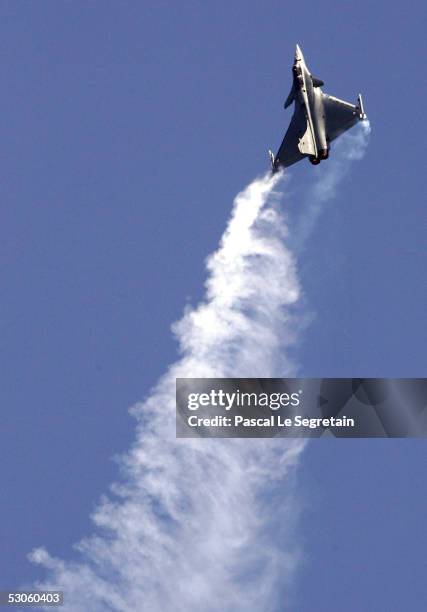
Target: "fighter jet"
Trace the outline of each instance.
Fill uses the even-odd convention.
[[[356,106],[322,92],[321,87],[325,84],[322,80],[313,76],[308,69],[300,47],[296,44],[295,59],[292,69],[293,81],[291,90],[284,104],[286,110],[294,101],[295,109],[290,124],[276,156],[269,150],[269,154],[273,173],[277,172],[281,167],[287,167],[307,157],[312,164],[316,165],[329,157],[330,142],[335,139],[358,122],[367,118],[363,106],[362,97],[359,93]]]

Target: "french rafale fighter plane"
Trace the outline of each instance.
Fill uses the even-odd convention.
[[[292,68],[293,76],[293,82],[291,90],[284,104],[285,109],[295,102],[295,109],[290,124],[276,156],[269,152],[273,174],[283,167],[287,167],[308,156],[311,163],[316,165],[329,156],[330,142],[349,129],[359,121],[367,118],[364,112],[362,98],[359,93],[356,106],[322,92],[320,87],[324,85],[323,81],[315,77],[309,72],[300,48],[297,44],[295,55],[295,60]]]

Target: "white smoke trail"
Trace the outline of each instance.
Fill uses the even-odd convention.
[[[281,440],[175,440],[175,377],[270,376],[290,376],[296,371],[289,352],[297,333],[296,303],[300,293],[293,257],[284,245],[287,230],[274,190],[279,178],[265,177],[255,181],[237,196],[229,223],[218,250],[209,258],[205,300],[196,309],[189,309],[174,327],[182,357],[159,382],[146,401],[132,408],[138,420],[136,443],[121,462],[123,474],[122,482],[113,486],[113,499],[104,498],[93,516],[97,533],[77,545],[81,560],[67,563],[52,557],[42,548],[32,551],[30,559],[50,569],[49,578],[39,588],[62,588],[67,595],[64,610],[79,611],[203,611],[274,610],[281,588],[289,584],[298,557],[292,541],[295,509],[292,505],[292,471],[304,443]]]
[[[334,144],[329,161],[314,168],[314,184],[307,189],[301,217],[295,224],[293,233],[292,246],[293,250],[297,252],[303,248],[313,230],[326,202],[331,200],[335,197],[338,187],[347,174],[353,161],[362,159],[366,152],[371,131],[370,121],[366,120],[361,122],[350,131],[342,135]]]
[[[112,487],[112,495],[103,499],[94,514],[95,534],[76,545],[78,560],[67,562],[54,558],[42,547],[31,552],[30,559],[48,569],[48,578],[36,586],[46,589],[62,589],[65,593],[64,612],[145,611],[265,612],[288,609],[289,589],[299,557],[294,539],[296,514],[293,471],[304,445],[302,441],[264,440],[175,439],[175,377],[249,377],[292,376],[298,370],[291,353],[301,324],[301,314],[297,309],[301,292],[297,278],[294,258],[285,245],[290,236],[274,190],[280,177],[265,177],[254,181],[236,198],[231,217],[218,250],[209,258],[205,300],[196,309],[189,309],[173,328],[180,345],[181,359],[168,370],[145,401],[131,409],[138,421],[135,444],[121,461],[122,481]],[[311,231],[320,203],[331,196],[346,168],[346,162],[328,178],[321,177],[315,189],[306,231]],[[351,143],[362,150],[364,141]]]

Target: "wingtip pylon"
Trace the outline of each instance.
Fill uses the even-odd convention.
[[[274,173],[275,169],[275,157],[272,151],[270,150],[268,151],[271,167],[272,172]]]
[[[357,101],[357,108],[359,112],[359,116],[360,120],[366,120],[367,118],[367,116],[364,110],[362,95],[359,93]]]

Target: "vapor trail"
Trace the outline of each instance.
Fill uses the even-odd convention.
[[[292,240],[292,248],[297,253],[303,249],[309,237],[313,230],[325,204],[336,196],[338,187],[347,174],[353,162],[364,157],[368,145],[371,128],[369,120],[365,120],[356,125],[352,130],[345,133],[334,143],[330,159],[325,163],[314,169],[314,183],[306,189],[303,198],[302,214],[295,224]]]
[[[64,590],[66,599],[63,612],[147,611],[218,612],[265,612],[287,609],[288,594],[299,556],[295,540],[295,518],[297,512],[293,479],[294,469],[304,445],[300,441],[268,440],[175,439],[175,377],[262,377],[295,375],[297,368],[292,353],[301,321],[298,303],[301,294],[293,255],[285,245],[289,240],[289,232],[276,189],[281,178],[265,176],[254,181],[236,197],[230,219],[217,251],[208,258],[205,299],[196,307],[188,309],[173,328],[179,344],[180,358],[159,381],[146,400],[131,409],[137,420],[136,439],[131,449],[121,460],[121,481],[112,486],[110,496],[103,498],[92,518],[95,524],[94,534],[77,545],[77,560],[65,562],[53,557],[43,548],[34,549],[29,558],[47,568],[48,578],[37,587]],[[324,190],[314,195],[316,203],[322,201]]]
[[[43,588],[62,588],[67,595],[64,610],[81,611],[204,611],[273,610],[279,593],[278,585],[286,586],[297,562],[292,540],[295,510],[292,506],[292,470],[303,447],[303,443],[268,440],[175,440],[175,378],[211,376],[287,376],[296,372],[289,350],[296,338],[297,322],[296,304],[300,293],[293,256],[284,245],[288,231],[274,191],[279,179],[266,176],[253,181],[236,199],[229,222],[218,249],[207,260],[208,275],[205,300],[194,309],[189,309],[173,329],[179,343],[181,357],[162,378],[146,400],[131,410],[138,420],[136,441],[127,455],[121,459],[122,481],[113,486],[112,495],[102,500],[94,515],[95,534],[78,544],[79,561],[64,562],[52,557],[42,548],[31,552],[31,559],[49,569],[49,578]],[[278,508],[271,500],[277,495]]]

